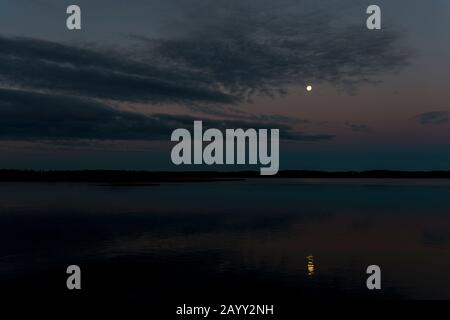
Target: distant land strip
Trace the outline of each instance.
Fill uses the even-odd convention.
[[[181,182],[202,182],[253,179],[306,178],[343,178],[366,179],[450,179],[450,171],[390,171],[382,170],[360,171],[316,171],[288,170],[280,171],[276,176],[260,176],[259,171],[244,171],[228,172],[206,171],[186,171],[182,172],[172,171],[136,171],[106,170],[77,170],[63,171],[15,170],[4,169],[0,171],[0,181],[5,182],[88,182],[121,183],[125,184],[132,183],[144,183]]]

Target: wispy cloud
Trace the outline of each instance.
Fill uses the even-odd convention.
[[[414,117],[420,124],[425,125],[434,125],[447,123],[450,121],[449,116],[449,112],[447,111],[431,111],[433,112],[428,112],[422,113]]]
[[[370,128],[365,124],[359,124],[347,121],[346,123],[345,121],[345,126],[346,128],[351,130],[355,132],[366,133],[370,131]]]
[[[386,29],[381,32],[369,32],[363,23],[355,25],[345,21],[337,21],[340,17],[332,10],[350,5],[348,1],[332,2],[326,5],[321,5],[316,2],[284,0],[276,4],[257,1],[230,1],[226,3],[198,1],[188,2],[191,9],[209,13],[191,20],[189,14],[186,19],[195,32],[190,32],[173,39],[146,39],[148,56],[153,58],[157,57],[169,64],[180,65],[199,72],[209,79],[213,83],[217,83],[229,93],[247,98],[260,94],[277,94],[284,91],[285,86],[311,82],[327,82],[346,89],[353,94],[361,82],[377,81],[377,75],[393,72],[409,64],[410,53],[400,46],[401,35],[391,29]]]

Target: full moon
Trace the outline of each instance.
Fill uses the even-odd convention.
[[[306,89],[308,92],[312,91],[312,86],[310,85],[309,84],[306,88]]]

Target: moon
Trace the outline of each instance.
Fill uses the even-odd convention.
[[[312,91],[312,86],[311,85],[307,85],[306,88],[306,89],[308,92]]]

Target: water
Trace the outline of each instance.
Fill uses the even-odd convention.
[[[320,180],[280,179],[198,183],[178,183],[149,186],[116,186],[97,184],[0,183],[0,287],[2,296],[22,301],[30,300],[95,302],[110,301],[121,304],[146,304],[155,305],[193,303],[262,303],[271,304],[293,302],[299,298],[382,299],[450,299],[450,200],[450,180]],[[78,292],[68,291],[65,286],[67,265],[78,264],[82,270],[82,290]],[[372,264],[380,265],[382,272],[382,291],[366,290],[366,267]]]

